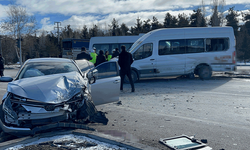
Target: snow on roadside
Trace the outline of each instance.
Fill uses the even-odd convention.
[[[84,141],[91,142],[97,144],[97,146],[94,146],[86,148],[84,147],[78,148],[78,150],[94,150],[98,149],[102,150],[128,150],[125,148],[123,148],[116,145],[113,145],[106,143],[95,140],[84,136],[80,136],[72,134],[68,134],[70,135],[65,135],[57,136],[46,138],[42,138],[34,142],[26,144],[17,145],[13,147],[8,148],[5,150],[18,150],[25,147],[25,146],[36,145],[40,143],[51,141],[58,142],[68,141],[71,140],[77,143],[81,143],[86,142]]]

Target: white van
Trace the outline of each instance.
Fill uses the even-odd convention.
[[[212,71],[217,71],[221,72],[230,71],[234,71],[236,68],[236,58],[235,41],[234,32],[232,27],[204,27],[200,28],[196,27],[197,28],[184,28],[164,29],[160,29],[152,31],[144,35],[135,42],[130,49],[130,53],[133,55],[134,61],[132,65],[132,77],[135,82],[141,78],[156,77],[169,76],[190,75],[191,78],[194,74],[198,75],[202,79],[208,79],[212,76]]]
[[[103,50],[105,53],[105,51],[109,51],[109,54],[112,54],[112,50],[115,50],[113,49],[118,48],[120,52],[121,51],[120,49],[122,45],[125,45],[127,49],[128,50],[133,44],[137,40],[144,34],[140,34],[137,36],[110,36],[96,37],[92,37],[90,40],[89,47],[89,51],[92,52],[94,47],[96,48],[96,52],[98,55],[99,50]]]

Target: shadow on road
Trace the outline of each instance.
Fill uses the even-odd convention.
[[[196,77],[193,79],[185,78],[181,77],[169,78],[160,78],[142,79],[135,83],[135,87],[137,91],[148,89],[152,89],[159,94],[164,94],[169,92],[173,93],[178,93],[182,91],[188,92],[199,91],[209,91],[225,84],[228,82],[230,82],[234,77],[227,76],[223,75],[224,76],[220,76],[216,75],[218,76],[213,76],[211,79],[207,80],[202,80],[197,77]]]

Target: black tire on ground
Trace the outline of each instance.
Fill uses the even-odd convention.
[[[138,80],[138,78],[137,74],[133,69],[131,72],[131,76],[134,83]],[[129,84],[129,80],[127,76],[125,76],[124,82]]]
[[[211,67],[204,65],[200,67],[198,71],[199,77],[200,79],[205,80],[210,79],[212,75],[212,72]]]
[[[109,121],[107,117],[106,119],[105,113],[100,111],[98,111],[95,115],[91,116],[90,117],[90,121],[98,123],[104,123],[102,124],[107,125],[108,121]]]

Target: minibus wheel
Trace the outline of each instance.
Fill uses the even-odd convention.
[[[199,78],[203,80],[210,79],[212,75],[212,71],[210,67],[205,65],[204,65],[200,67],[198,71],[199,77]]]
[[[133,70],[131,70],[131,76],[134,83],[138,80],[138,78],[137,73]],[[128,78],[126,75],[124,81],[126,83],[130,83]]]

